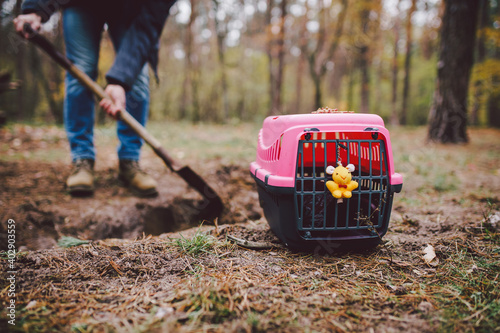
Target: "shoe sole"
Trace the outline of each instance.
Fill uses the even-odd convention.
[[[158,192],[155,188],[142,191],[129,187],[130,190],[140,197],[146,198],[147,197],[154,197],[158,196]]]
[[[89,186],[81,185],[79,186],[75,186],[68,188],[68,191],[71,196],[76,197],[83,197],[92,196],[94,193],[94,188]]]

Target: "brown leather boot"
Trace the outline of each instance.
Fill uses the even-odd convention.
[[[88,159],[79,159],[74,162],[74,166],[72,174],[67,178],[66,184],[68,191],[72,196],[91,196],[94,192],[94,160]]]
[[[138,161],[128,160],[120,160],[119,165],[119,177],[133,192],[142,197],[150,197],[158,195],[157,188],[157,182],[149,175],[140,169]]]

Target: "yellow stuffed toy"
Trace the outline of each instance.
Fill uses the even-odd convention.
[[[352,181],[352,177],[351,173],[355,170],[354,164],[349,164],[345,167],[342,166],[341,162],[338,162],[338,166],[335,168],[332,166],[328,166],[326,170],[327,174],[331,174],[333,181],[327,181],[326,186],[333,196],[338,199],[338,204],[343,202],[342,198],[352,198],[352,191],[359,187],[358,182]]]

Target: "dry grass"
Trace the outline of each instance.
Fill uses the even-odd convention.
[[[326,255],[292,252],[280,245],[270,250],[256,251],[240,248],[227,240],[227,234],[249,239],[270,241],[271,237],[264,219],[226,227],[205,226],[184,232],[134,240],[106,240],[76,247],[20,253],[17,258],[17,331],[126,332],[170,331],[187,332],[264,332],[270,331],[301,332],[327,331],[338,332],[354,331],[371,332],[405,331],[410,332],[459,331],[491,332],[497,330],[500,314],[500,225],[491,222],[499,210],[500,132],[491,130],[475,130],[471,132],[472,144],[465,146],[445,146],[425,143],[425,132],[422,128],[409,130],[396,129],[392,131],[397,169],[405,174],[404,192],[396,196],[389,233],[384,238],[386,243],[369,252]],[[421,251],[427,244],[434,245],[439,265],[425,264]],[[5,272],[2,272],[0,299],[7,301]],[[5,309],[0,324],[5,325]]]
[[[227,227],[212,245],[211,250],[193,255],[187,254],[183,246],[174,246],[170,240],[144,239],[133,241],[103,241],[70,249],[33,252],[19,256],[19,292],[18,331],[149,331],[156,329],[183,331],[266,331],[274,330],[293,331],[367,331],[386,331],[390,329],[413,331],[458,330],[463,331],[476,330],[491,331],[497,328],[498,314],[500,308],[498,234],[469,233],[443,240],[435,245],[441,264],[436,267],[426,265],[417,250],[393,247],[380,248],[370,253],[327,256],[289,252],[286,248],[258,252],[235,247],[225,240],[225,232],[235,232]],[[260,232],[245,227],[234,227],[240,232]],[[186,241],[198,236],[189,236],[183,236]]]

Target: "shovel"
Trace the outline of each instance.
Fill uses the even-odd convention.
[[[176,173],[187,182],[187,184],[201,194],[205,199],[204,203],[198,207],[201,210],[205,210],[211,218],[219,216],[223,209],[223,204],[221,199],[215,191],[197,174],[188,165],[183,165],[173,159],[161,145],[159,141],[152,136],[131,114],[124,109],[121,109],[118,117],[134,130],[154,151],[172,171]],[[26,23],[23,28],[29,35],[28,40],[35,44],[48,54],[54,60],[82,83],[86,87],[92,91],[99,99],[109,98],[101,86],[94,81],[87,75],[68,60],[66,57],[56,50],[52,43],[32,29],[30,25]]]

